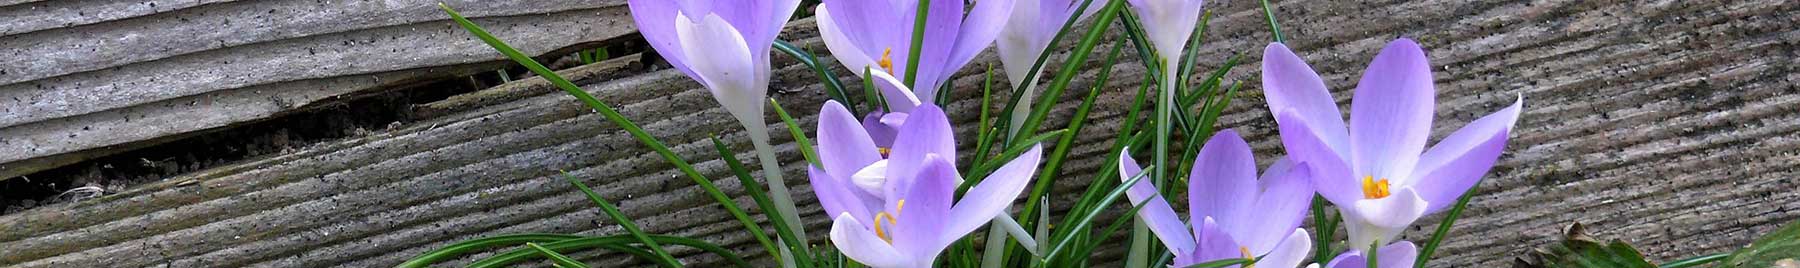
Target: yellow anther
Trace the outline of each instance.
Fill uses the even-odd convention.
[[[1255,260],[1255,257],[1251,252],[1249,248],[1240,246],[1240,251],[1242,256],[1247,262]],[[1245,265],[1241,268],[1255,268],[1254,263],[1250,263],[1252,264]]]
[[[1362,183],[1362,189],[1365,199],[1379,199],[1384,198],[1390,195],[1390,184],[1389,180],[1384,178],[1376,181],[1372,176],[1365,176]]]
[[[886,212],[879,212],[875,218],[873,228],[878,237],[892,244],[892,239],[885,231],[882,227],[882,223],[885,221],[889,225],[897,225],[897,219],[899,212],[904,205],[905,201],[903,199],[897,201],[896,209],[894,214],[890,214]]]
[[[890,47],[885,50],[880,59],[878,63],[881,68],[885,70],[890,74],[894,72],[891,56],[892,48]]]
[[[878,147],[877,149],[879,154],[884,158],[887,158],[890,154],[892,150],[891,148],[883,147]]]

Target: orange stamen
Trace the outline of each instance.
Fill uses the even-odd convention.
[[[892,48],[890,47],[885,50],[880,59],[878,63],[881,68],[885,70],[890,74],[894,72],[891,56]]]
[[[1376,181],[1372,176],[1365,176],[1362,183],[1362,189],[1365,199],[1379,199],[1384,198],[1390,195],[1390,183],[1388,179],[1384,178]]]

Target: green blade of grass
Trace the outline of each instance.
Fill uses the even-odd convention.
[[[931,0],[919,0],[916,10],[910,43],[909,52],[903,81],[908,88],[917,88],[916,77],[923,44],[924,34],[926,30],[927,19],[929,13]],[[930,102],[935,100],[922,100]],[[865,79],[871,78],[865,75]]]
[[[733,173],[742,181],[750,176],[748,169],[736,158],[734,153],[715,135],[708,135],[715,148]],[[751,217],[741,211],[732,211],[734,218],[737,218],[750,234],[772,254],[779,251],[778,247],[767,237],[761,226],[754,221]],[[746,191],[751,193],[758,206],[766,213],[774,210],[773,202],[765,202],[767,198],[765,194],[761,199],[754,196],[761,191],[753,191],[749,188],[757,184],[746,184]],[[784,221],[782,217],[767,217],[773,222],[779,223]],[[780,261],[784,261],[779,258],[774,258]],[[785,228],[780,226],[776,227]]]
[[[965,178],[967,178],[959,188],[959,192],[965,190],[979,181],[1011,160],[1023,154],[1031,149],[1033,145],[1061,135],[1067,134],[1068,130],[1055,130],[1050,132],[1044,133],[1027,139],[1003,152],[992,161],[979,166],[972,170]]]
[[[552,261],[557,267],[564,268],[589,268],[586,264],[580,262],[556,252],[543,247],[535,243],[528,242],[525,246],[536,251]]]
[[[1727,259],[1732,254],[1726,253],[1717,253],[1719,254],[1704,255],[1670,262],[1659,265],[1660,268],[1679,268],[1694,267]]]
[[[1281,33],[1280,28],[1273,13],[1273,9],[1268,0],[1261,0],[1261,4],[1269,25],[1274,41],[1274,42],[1281,43],[1285,42],[1285,36]]]
[[[1035,82],[1044,65],[1055,50],[1046,49],[1041,51],[1033,64],[1028,70],[1021,83],[1011,88],[1017,89],[1027,88],[1029,84]],[[1069,16],[1047,44],[1058,44],[1081,18],[1080,16]],[[1024,91],[1014,89],[1003,111],[1011,111],[1018,108],[1023,99]],[[1010,131],[1011,116],[1000,118],[995,126],[1007,131],[1002,132],[1015,134],[1006,136],[1004,140],[1009,142],[1018,136],[1014,131]],[[1094,0],[1082,0],[1073,10],[1071,14],[1085,14]],[[1108,13],[1114,13],[1118,11],[1102,11]],[[986,154],[985,150],[976,153]],[[1038,97],[1043,98],[1044,94]]]
[[[513,234],[462,241],[431,251],[421,254],[416,257],[396,266],[398,268],[423,268],[435,263],[455,258],[468,253],[490,248],[511,246],[529,242],[550,242],[583,237],[576,235],[550,234]]]
[[[777,211],[772,200],[750,174],[748,169],[728,148],[722,141],[715,136],[709,137],[714,146],[735,176],[761,210],[765,212]],[[780,239],[791,252],[804,253],[806,249],[803,243],[807,239],[792,233],[789,224],[784,217],[773,216],[767,218],[776,228],[777,235],[784,239]],[[751,229],[752,233],[770,254],[776,254],[780,249],[765,236],[759,226],[755,229]],[[812,256],[807,254],[794,254],[796,267],[812,267]],[[754,226],[754,221],[745,224]],[[740,220],[750,219],[741,216]]]
[[[815,75],[819,76],[824,85],[827,94],[831,99],[836,100],[842,103],[850,110],[852,114],[862,114],[855,103],[850,101],[849,96],[843,87],[842,83],[835,74],[830,71],[829,67],[819,62],[815,55],[807,51],[803,50],[792,44],[782,40],[777,39],[773,44],[774,48],[791,56],[814,71]]]
[[[992,92],[992,82],[993,74],[992,65],[988,65],[986,71],[983,86],[983,92],[981,100],[978,126],[977,143],[973,163],[979,165],[987,161],[987,153],[993,137],[997,131],[992,128],[992,123],[990,120],[990,110],[992,110],[990,103]]]
[[[809,164],[823,166],[818,158],[810,140],[805,134],[799,123],[796,122],[774,98],[768,98],[769,102],[776,112],[786,126],[796,145]]]
[[[1329,220],[1325,214],[1326,205],[1328,204],[1322,196],[1315,194],[1310,208],[1314,224],[1315,232],[1314,244],[1315,246],[1314,263],[1326,263],[1334,257],[1330,245],[1332,241],[1335,230],[1327,224]]]
[[[1037,210],[1038,204],[1049,191],[1060,174],[1060,170],[1065,159],[1072,149],[1074,141],[1084,127],[1097,97],[1110,79],[1110,74],[1117,57],[1121,51],[1120,46],[1114,46],[1089,92],[1085,97],[1068,124],[1065,128],[1069,134],[1061,136],[1057,141],[1053,150],[1047,158],[1045,165],[1040,171],[1037,179],[1027,196],[1026,207],[1020,215],[1031,215]]]
[[[640,239],[627,235],[615,235],[611,236],[577,238],[541,244],[541,246],[552,251],[567,252],[591,248],[606,248],[610,249],[627,245]],[[755,267],[731,251],[717,245],[703,241],[689,238],[663,235],[649,235],[648,238],[659,243],[690,247],[720,256],[736,267]],[[539,255],[537,251],[530,249],[518,249],[476,261],[468,265],[469,268],[492,268],[503,267],[526,260]]]
[[[1058,74],[1045,89],[1044,94],[1039,98],[1059,98],[1070,82],[1079,71],[1077,67],[1084,63],[1094,48],[1101,40],[1123,6],[1123,1],[1111,1],[1097,14],[1093,25],[1089,27],[1088,31],[1070,53],[1064,68],[1058,70]],[[1031,114],[1021,126],[1019,131],[1008,141],[1022,139],[1034,132],[1029,130],[1036,129],[1056,103],[1051,101],[1041,101],[1036,104]],[[1009,110],[1014,106],[1009,105]]]
[[[679,262],[665,251],[660,246],[635,224],[635,222],[618,210],[618,208],[593,191],[587,186],[571,175],[566,172],[562,172],[563,177],[570,183],[578,189],[589,199],[598,205],[607,216],[611,218],[624,229],[647,247],[660,258],[670,264],[679,264]]]
[[[1448,212],[1431,237],[1421,250],[1415,262],[1414,268],[1424,268],[1436,249],[1447,235],[1457,219],[1458,219],[1475,192],[1475,187],[1473,186],[1460,197],[1452,208]]]
[[[1145,172],[1123,182],[1108,193],[1095,204],[1102,205],[1110,204],[1114,202],[1128,191],[1130,186],[1145,178],[1144,174],[1148,174],[1153,170],[1160,168],[1152,166],[1144,168]],[[1086,230],[1093,220],[1103,213],[1105,209],[1093,209],[1076,218],[1078,218],[1072,225],[1068,225],[1070,230]],[[1055,239],[1050,251],[1046,253],[1043,259],[1048,260],[1053,260],[1067,248],[1074,241],[1071,239],[1067,239],[1066,234],[1063,239]],[[1124,2],[1122,1],[1116,1],[1113,3]]]

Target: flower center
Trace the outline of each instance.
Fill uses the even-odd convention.
[[[891,74],[894,72],[891,56],[892,48],[888,47],[883,53],[878,63],[881,68],[885,70]]]
[[[1362,182],[1362,189],[1365,199],[1379,199],[1384,198],[1390,195],[1390,183],[1388,179],[1384,178],[1376,181],[1372,176],[1365,176]]]
[[[881,212],[876,215],[873,228],[878,237],[886,241],[891,244],[892,240],[891,236],[882,228],[882,223],[885,221],[889,226],[897,225],[897,217],[904,205],[904,199],[897,201],[896,209],[894,214],[890,214],[886,212]]]
[[[880,156],[884,159],[888,158],[892,150],[891,148],[883,147],[878,147],[877,149]]]
[[[1255,261],[1255,256],[1251,254],[1251,253],[1249,248],[1240,246],[1240,251],[1243,257],[1247,262],[1251,262]],[[1242,268],[1254,268],[1254,262],[1246,265],[1242,266]]]

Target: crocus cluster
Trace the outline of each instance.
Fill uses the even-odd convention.
[[[1311,170],[1304,165],[1296,165],[1286,160],[1278,160],[1258,177],[1255,160],[1248,144],[1232,129],[1219,132],[1205,143],[1196,157],[1190,176],[1189,193],[1190,219],[1195,222],[1191,232],[1147,179],[1140,179],[1126,191],[1133,204],[1144,204],[1137,215],[1146,222],[1152,232],[1174,253],[1174,267],[1184,267],[1207,261],[1238,258],[1251,259],[1262,256],[1256,263],[1260,267],[1295,267],[1304,261],[1312,245],[1308,232],[1299,227],[1307,212],[1313,191],[1308,182]],[[1126,154],[1119,159],[1121,181],[1128,181],[1142,173],[1142,169]]]
[[[1013,7],[1015,0],[979,0],[970,7],[963,0],[929,1],[916,71],[910,74],[906,67],[910,62],[915,17],[919,7],[920,0],[824,0],[816,9],[817,22],[822,38],[830,52],[847,68],[861,75],[865,69],[880,69],[900,77],[915,77],[911,87],[919,98],[929,102],[937,99],[939,88],[956,72],[993,43]]]
[[[970,233],[997,216],[1022,192],[1035,172],[1042,148],[1035,146],[1027,152],[999,168],[965,193],[962,200],[955,200],[955,189],[962,181],[954,161],[956,154],[952,128],[943,111],[931,103],[918,106],[904,120],[891,147],[880,147],[864,127],[842,104],[830,100],[820,111],[818,137],[821,166],[809,167],[809,174],[815,193],[827,214],[835,216],[829,238],[844,255],[872,267],[929,267],[939,253],[954,241]]]

